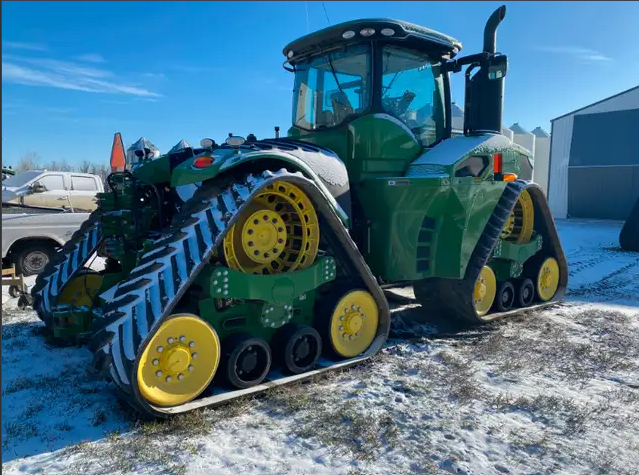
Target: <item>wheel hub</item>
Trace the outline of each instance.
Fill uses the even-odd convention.
[[[305,336],[297,341],[293,351],[295,360],[297,361],[305,358],[309,356],[311,350],[310,345],[308,340],[308,336]]]
[[[474,299],[475,303],[481,301],[486,297],[487,289],[486,285],[485,280],[484,278],[480,278],[476,284],[475,289],[474,295]]]
[[[178,345],[166,351],[166,356],[160,356],[160,365],[165,372],[170,373],[179,373],[187,370],[188,367],[191,362],[191,354],[188,348]]]
[[[258,362],[257,353],[258,352],[249,347],[241,356],[239,359],[239,374],[246,373],[250,373],[256,369]]]
[[[248,218],[243,227],[242,232],[242,243],[244,251],[251,260],[260,264],[267,264],[280,256],[286,245],[286,226],[280,215],[275,211],[264,209],[255,212]]]
[[[195,341],[189,341],[185,335],[178,337],[167,337],[167,346],[157,345],[153,350],[154,358],[152,364],[158,367],[155,376],[163,379],[168,383],[180,381],[193,372],[195,368],[194,361],[198,354],[194,351],[195,345]]]

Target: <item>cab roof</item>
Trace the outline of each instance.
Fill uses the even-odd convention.
[[[400,44],[430,53],[450,60],[462,50],[461,42],[445,34],[414,24],[394,19],[359,19],[338,24],[306,35],[291,42],[284,47],[283,53],[292,64],[295,60],[313,53],[336,46],[375,41],[382,41],[393,44]],[[370,36],[363,36],[360,32],[366,28],[372,28],[375,32]],[[355,34],[352,38],[345,39],[342,35],[349,30]],[[385,36],[381,32],[389,29],[393,31],[392,36]],[[289,51],[293,51],[290,57]]]

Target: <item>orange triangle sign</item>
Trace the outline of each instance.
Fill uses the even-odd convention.
[[[125,170],[126,164],[126,157],[121,135],[119,132],[115,134],[113,143],[112,148],[110,162],[112,172],[121,172]]]

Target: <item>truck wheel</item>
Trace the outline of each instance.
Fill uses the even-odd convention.
[[[25,277],[38,274],[44,270],[55,250],[51,246],[41,245],[27,245],[16,252],[14,259],[17,274]]]

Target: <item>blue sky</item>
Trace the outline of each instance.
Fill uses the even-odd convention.
[[[183,137],[195,145],[203,136],[223,140],[229,132],[245,136],[252,132],[260,138],[273,136],[274,124],[285,131],[291,122],[292,75],[282,69],[282,47],[295,38],[329,25],[321,2],[85,2],[26,2],[2,3],[2,163],[12,164],[27,152],[37,152],[44,161],[57,160],[107,162],[114,131],[121,131],[126,144],[145,136],[165,151]],[[639,82],[638,2],[505,2],[509,11],[498,32],[498,49],[509,55],[510,67],[506,82],[505,125],[517,121],[530,130],[539,125],[549,131],[552,118],[634,86]],[[331,24],[363,17],[393,17],[439,30],[459,39],[464,47],[461,55],[480,51],[485,20],[502,2],[324,2]],[[456,76],[454,98],[463,102],[461,75]]]

